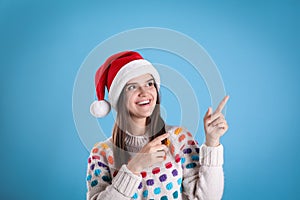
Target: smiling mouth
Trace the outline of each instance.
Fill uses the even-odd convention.
[[[151,102],[152,101],[148,99],[148,100],[141,101],[136,103],[137,105],[142,106],[146,106],[150,104]]]

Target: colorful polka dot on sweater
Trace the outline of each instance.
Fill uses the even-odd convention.
[[[109,167],[103,163],[99,161],[98,164],[99,167],[102,167],[108,170],[109,170]]]
[[[101,151],[100,154],[101,156],[106,157],[106,152],[105,151]]]
[[[146,191],[143,191],[143,196],[144,198],[148,197],[148,190],[144,190]]]
[[[199,156],[197,155],[192,155],[192,160],[195,161],[199,161]]]
[[[182,182],[182,178],[179,178],[177,181],[178,185],[181,185]]]
[[[178,139],[179,142],[182,142],[185,138],[186,137],[183,133],[183,135],[181,135]]]
[[[106,149],[110,148],[109,147],[107,144],[103,143],[101,145],[102,148]]]
[[[168,169],[172,167],[172,163],[170,162],[169,162],[165,164],[165,167]]]
[[[177,128],[174,132],[174,134],[178,135],[180,132],[181,134],[182,128]]]
[[[118,173],[119,171],[117,169],[115,172],[114,170],[113,177],[115,177]]]
[[[136,192],[132,197],[133,199],[137,199],[138,198],[138,194]]]
[[[175,159],[176,164],[177,163],[181,161],[180,155],[178,154],[176,154]]]
[[[101,173],[101,170],[100,169],[96,169],[94,172],[94,175],[97,176]]]
[[[180,147],[180,151],[182,151],[185,146],[185,144],[184,144]]]
[[[167,175],[165,174],[161,175],[159,178],[160,182],[163,182],[167,180]]]
[[[193,140],[189,140],[188,143],[188,145],[195,145],[195,141]]]
[[[174,154],[175,150],[175,148],[173,144],[171,144],[171,149],[170,150],[171,154]]]
[[[110,182],[111,181],[110,177],[106,176],[104,176],[103,175],[102,180],[106,182]]]
[[[86,179],[88,181],[90,181],[92,177],[90,174],[89,174]]]
[[[196,167],[196,163],[190,163],[186,165],[186,168],[189,169]]]
[[[152,179],[150,179],[146,181],[146,184],[149,186],[154,185],[154,180]]]
[[[157,195],[161,193],[161,191],[160,187],[158,187],[154,189],[154,194],[156,194]]]
[[[148,174],[144,171],[141,172],[142,178],[145,178],[147,175]]]
[[[175,191],[173,194],[173,198],[176,199],[178,198],[178,191]]]
[[[166,146],[170,146],[171,143],[169,139],[167,139],[166,142]]]
[[[177,169],[174,169],[172,172],[172,174],[174,177],[178,175],[178,173]]]
[[[91,187],[93,187],[97,185],[99,183],[97,182],[99,181],[95,180],[91,182]]]
[[[108,156],[108,163],[112,165],[114,162],[114,160],[112,156]]]
[[[138,189],[140,189],[144,186],[143,185],[141,181],[138,187]]]
[[[171,190],[173,187],[173,183],[171,182],[167,184],[166,187],[167,190]]]
[[[98,148],[94,148],[92,151],[93,153],[97,153],[98,152]]]
[[[162,196],[160,200],[168,200],[167,196]]]
[[[92,164],[90,167],[91,170],[94,170],[95,164]]]
[[[93,160],[98,159],[96,160],[100,160],[100,156],[94,155],[92,157]]]
[[[183,150],[183,153],[185,154],[189,154],[193,151],[192,150],[191,148],[187,148]]]
[[[157,167],[153,169],[152,172],[154,174],[158,174],[160,172],[160,168]]]
[[[185,159],[186,160],[183,156],[181,159],[181,162],[182,164],[185,163]]]

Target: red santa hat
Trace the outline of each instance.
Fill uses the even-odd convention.
[[[152,64],[148,61],[144,59],[139,53],[131,51],[125,51],[113,55],[108,58],[105,62],[97,71],[95,77],[95,82],[96,90],[98,101],[95,101],[91,104],[90,109],[91,114],[96,117],[104,117],[110,112],[111,106],[117,111],[117,103],[120,95],[123,89],[127,82],[133,78],[143,75],[148,73],[152,75],[156,82],[159,90],[160,78],[159,74]],[[104,100],[105,94],[105,85],[107,88],[109,101]]]

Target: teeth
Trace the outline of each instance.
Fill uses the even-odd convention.
[[[136,103],[140,105],[144,104],[148,104],[150,101],[148,100],[143,101]]]

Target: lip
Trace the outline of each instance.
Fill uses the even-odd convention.
[[[140,100],[134,103],[137,105],[140,106],[146,106],[151,104],[152,103],[152,99],[142,99],[144,100]],[[137,103],[142,102],[144,101],[149,101],[149,103],[145,105],[140,105]]]

